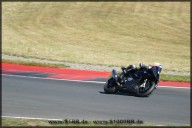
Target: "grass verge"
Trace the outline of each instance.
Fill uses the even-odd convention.
[[[144,124],[146,123],[140,124],[132,124],[126,123],[122,124],[118,123],[110,124],[111,123],[106,124],[102,123],[104,124],[94,123],[94,121],[87,121],[87,123],[79,123],[81,124],[73,123],[65,123],[64,119],[63,121],[55,121],[45,120],[29,119],[19,119],[14,118],[2,117],[2,126],[88,126],[86,127],[93,126],[112,126],[116,127],[123,126],[155,126],[155,124],[148,124],[150,123]],[[53,123],[54,121],[56,123]],[[51,121],[52,123],[50,123]]]
[[[190,76],[186,76],[174,75],[165,74],[161,74],[160,76],[160,80],[167,81],[171,81],[184,82],[190,82]]]
[[[62,64],[58,64],[44,63],[37,62],[31,61],[25,62],[27,61],[22,61],[18,60],[20,61],[16,60],[12,60],[2,59],[2,62],[14,64],[19,64],[31,66],[36,66],[45,67],[60,68],[69,68],[69,66]]]

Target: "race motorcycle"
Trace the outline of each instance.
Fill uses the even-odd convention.
[[[134,67],[136,66],[131,65],[126,68],[125,67],[121,67],[122,71],[119,75],[116,71],[116,70],[113,69],[112,72],[112,77],[105,83],[104,88],[105,93],[110,94],[114,94],[118,92],[125,91],[135,94],[136,94],[136,96],[144,97],[148,97],[156,88],[160,78],[160,74],[162,69],[162,65],[159,63],[155,63],[152,67],[151,65],[147,66],[143,65],[145,64],[140,63],[139,68]]]

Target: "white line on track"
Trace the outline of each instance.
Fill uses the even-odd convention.
[[[49,78],[38,77],[26,76],[16,75],[2,74],[4,76],[10,76],[17,77],[28,78],[41,79],[53,80],[66,81],[79,82],[92,83],[99,83],[103,84],[106,82],[93,81],[89,81],[75,80],[63,79]]]
[[[10,118],[23,119],[29,119],[42,120],[53,120],[62,121],[64,119],[54,119],[44,118],[40,118],[26,117],[22,117],[8,116],[1,116],[3,117]]]
[[[90,81],[76,80],[63,79],[49,78],[37,77],[27,76],[15,75],[5,74],[1,74],[4,76],[18,77],[27,78],[40,79],[53,80],[66,81],[77,82],[90,83],[94,83],[103,84],[107,82],[94,81]],[[190,87],[181,87],[167,86],[159,86],[157,87],[168,88],[175,88],[186,89],[190,89]]]

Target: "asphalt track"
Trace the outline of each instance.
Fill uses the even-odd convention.
[[[58,80],[41,79],[29,78],[25,78],[12,76],[8,76],[2,75],[2,116],[29,117],[37,118],[66,119],[75,119],[98,120],[121,119],[127,119],[142,120],[146,123],[153,123],[163,125],[190,125],[190,89],[174,88],[158,88],[150,97],[146,98],[142,98],[129,95],[123,93],[115,94],[116,95],[109,94],[104,94],[103,89],[103,84],[99,83]]]

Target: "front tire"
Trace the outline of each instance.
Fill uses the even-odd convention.
[[[143,91],[142,88],[138,88],[137,93],[136,92],[137,96],[142,97],[148,97],[154,90],[156,86],[155,82],[153,81],[147,81],[147,83],[149,87],[147,89]]]
[[[104,88],[105,93],[110,94],[114,94],[118,91],[116,81],[112,78],[111,78],[105,83]]]

